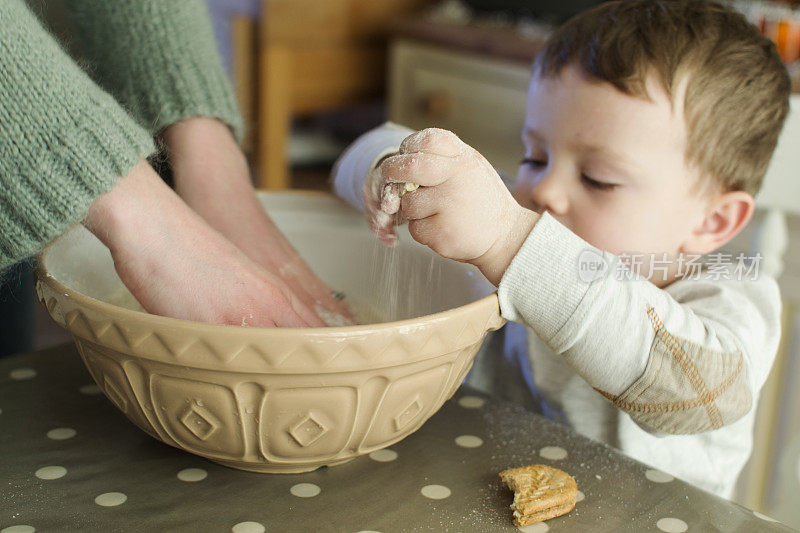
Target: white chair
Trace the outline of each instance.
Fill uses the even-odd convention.
[[[800,240],[800,235],[789,233],[789,217],[800,215],[800,95],[793,95],[790,100],[791,110],[769,168],[761,191],[756,197],[756,207],[759,212],[745,233],[750,234],[749,253],[761,253],[761,271],[779,279],[784,305],[782,341],[770,376],[762,390],[756,422],[754,448],[750,462],[739,483],[736,500],[745,505],[781,520],[795,527],[800,526],[800,508],[796,505],[797,493],[800,489],[800,420],[796,415],[800,402],[800,374],[796,371],[800,363],[800,322],[796,312],[800,303],[800,273],[784,267],[799,263],[788,244]],[[796,234],[799,227],[794,218],[791,225]]]
[[[769,168],[762,189],[755,200],[757,208],[764,210],[765,214],[753,234],[752,249],[762,254],[765,272],[777,278],[783,271],[785,254],[789,240],[787,221],[786,215],[800,215],[800,95],[792,95],[790,101],[791,109]]]

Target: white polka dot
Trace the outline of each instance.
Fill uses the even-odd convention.
[[[461,407],[473,409],[482,407],[485,403],[485,400],[479,397],[475,396],[463,396],[457,401]]]
[[[33,526],[25,525],[13,525],[15,526],[10,526],[0,530],[0,533],[31,533],[35,532],[35,528]]]
[[[85,395],[90,395],[90,396],[102,394],[102,390],[95,384],[90,384],[79,387],[79,392]]]
[[[456,445],[466,448],[474,448],[479,447],[483,444],[483,440],[477,436],[469,435],[462,435],[455,438]]]
[[[557,446],[547,446],[540,449],[539,454],[543,458],[551,460],[559,460],[563,459],[567,457],[567,452],[564,448]]]
[[[688,530],[688,525],[682,520],[676,518],[669,517],[658,520],[657,525],[658,529],[666,533],[682,533]]]
[[[754,516],[755,516],[760,519],[770,522],[778,522],[777,520],[761,513],[757,511],[753,511]]]
[[[117,492],[109,492],[98,495],[95,499],[95,503],[101,506],[107,507],[116,506],[120,505],[126,502],[128,496],[123,493]]]
[[[257,522],[240,522],[230,529],[235,533],[263,533],[267,530],[264,525]]]
[[[12,370],[9,374],[10,378],[17,381],[31,379],[37,375],[36,369],[28,368],[20,368]]]
[[[380,531],[374,530],[362,530],[358,532],[356,533],[381,533]]]
[[[645,473],[646,478],[651,481],[657,483],[666,483],[670,482],[674,480],[673,476],[667,473],[658,470],[652,469],[648,469]]]
[[[531,524],[527,526],[519,527],[518,526],[518,530],[524,533],[543,533],[548,532],[550,528],[546,523],[542,522],[537,523]]]
[[[585,499],[585,495],[582,491],[578,490],[576,496],[576,502],[579,502],[584,500]]]
[[[207,471],[203,469],[195,468],[188,468],[182,470],[178,472],[177,477],[179,480],[187,482],[195,482],[204,480],[208,475]]]
[[[369,456],[372,460],[379,462],[390,462],[396,460],[398,456],[397,452],[387,449],[381,449],[370,453]]]
[[[266,530],[264,526],[260,523],[251,521],[236,523],[232,528],[232,533],[264,533]]]
[[[439,485],[426,485],[421,490],[422,495],[430,499],[438,500],[448,498],[451,494],[451,490],[445,486]]]
[[[321,491],[320,487],[314,484],[308,483],[301,483],[295,485],[291,487],[290,492],[295,496],[304,498],[308,498],[317,496]]]
[[[40,479],[45,480],[51,480],[58,479],[66,475],[67,471],[65,467],[59,466],[47,466],[39,469],[35,472],[35,476]]]
[[[54,440],[64,440],[72,438],[76,435],[76,431],[72,428],[68,428],[55,428],[47,432],[47,437]]]

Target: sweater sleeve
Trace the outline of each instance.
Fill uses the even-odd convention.
[[[601,394],[642,426],[656,433],[687,434],[715,429],[736,421],[750,411],[773,363],[780,335],[780,295],[774,279],[762,274],[736,277],[730,270],[679,280],[663,289],[632,273],[616,256],[594,248],[545,213],[538,221],[503,276],[498,291],[503,317],[529,325],[545,343]]]
[[[230,81],[222,65],[204,0],[71,0],[66,3],[79,34],[79,43],[93,75],[146,128],[155,133],[175,122],[195,116],[217,117],[229,126],[238,140],[242,139],[243,123]]]
[[[22,0],[3,0],[0,4],[0,270],[33,254],[84,216],[94,198],[110,190],[118,178],[127,174],[140,157],[148,156],[153,150],[152,137],[129,117],[113,98],[94,84],[41,25]]]

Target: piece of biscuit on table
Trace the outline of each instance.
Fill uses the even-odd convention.
[[[504,470],[498,475],[514,493],[514,500],[510,507],[514,512],[514,524],[521,527],[566,514],[574,508],[577,496],[577,485],[574,479],[567,473],[555,468],[544,465],[535,464],[522,467]]]

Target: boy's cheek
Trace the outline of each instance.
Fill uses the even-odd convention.
[[[651,246],[646,245],[653,239],[647,236],[651,233],[637,221],[618,216],[614,217],[592,216],[581,217],[570,229],[589,244],[599,249],[617,255],[624,253],[637,253],[650,251]]]
[[[616,254],[624,250],[626,238],[635,229],[623,224],[622,217],[614,217],[595,209],[584,208],[575,211],[569,220],[557,217],[556,220],[592,246],[602,250]]]

